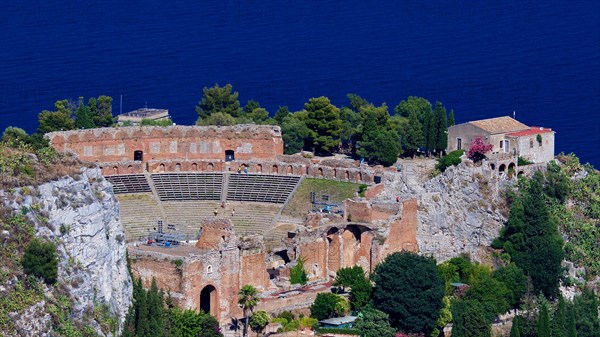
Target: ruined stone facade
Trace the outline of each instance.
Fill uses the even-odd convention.
[[[288,283],[289,268],[294,265],[296,259],[302,257],[310,282],[317,281],[328,282],[340,268],[360,265],[367,271],[372,271],[376,265],[391,253],[402,250],[416,251],[417,213],[416,199],[374,208],[365,199],[346,202],[344,206],[348,214],[354,214],[360,221],[337,215],[318,214],[307,221],[314,225],[313,229],[300,232],[284,246],[272,251],[266,251],[262,242],[262,237],[250,238],[237,238],[228,220],[216,218],[206,220],[202,225],[202,235],[200,240],[194,244],[173,248],[133,246],[129,248],[134,275],[143,277],[144,285],[149,286],[153,277],[157,280],[158,287],[169,291],[178,304],[185,308],[209,311],[224,325],[236,317],[241,317],[241,310],[237,305],[237,293],[243,284],[251,284],[267,297],[260,303],[258,308],[272,312],[308,307],[315,295],[305,295],[301,292],[281,298],[276,294],[298,288]]]
[[[68,151],[77,154],[81,160],[96,162],[124,162],[129,161],[146,162],[156,160],[169,160],[173,159],[184,160],[206,159],[215,160],[273,160],[278,155],[283,154],[283,143],[279,126],[236,125],[224,127],[206,126],[132,127],[108,128],[54,132],[46,134],[52,145],[59,151]]]

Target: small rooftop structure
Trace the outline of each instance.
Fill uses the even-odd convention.
[[[164,109],[150,108],[145,107],[122,114],[118,115],[118,123],[122,124],[123,123],[128,121],[136,125],[141,123],[142,119],[156,120],[160,120],[169,119],[170,117],[168,109]]]
[[[327,319],[319,321],[322,327],[327,328],[352,328],[356,319],[357,319],[357,316],[343,316],[345,317],[340,317]]]

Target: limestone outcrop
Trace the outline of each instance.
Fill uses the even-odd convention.
[[[61,287],[69,296],[73,304],[72,311],[73,318],[80,319],[100,306],[107,307],[112,315],[118,317],[119,327],[123,323],[132,298],[132,283],[127,267],[124,233],[119,217],[119,206],[112,192],[112,186],[101,175],[99,169],[85,169],[82,173],[56,181],[43,184],[36,188],[26,187],[14,191],[14,198],[4,199],[5,206],[17,211],[28,210],[27,217],[36,224],[36,235],[55,243],[59,261],[57,286]],[[43,318],[46,323],[49,315],[41,310],[39,302],[27,311],[30,315],[39,312],[36,319]],[[92,320],[90,324],[99,335],[111,336],[111,333],[103,333],[98,322]],[[37,336],[46,334],[38,329],[33,333]],[[47,288],[46,296],[52,296]],[[25,320],[22,324],[32,324]],[[50,329],[50,324],[46,324],[46,329]],[[24,327],[21,331],[31,330]]]
[[[496,174],[485,165],[475,166],[469,161],[448,168],[444,173],[430,179],[425,178],[429,172],[416,170],[395,174],[388,174],[384,176],[385,189],[373,202],[387,202],[398,196],[402,199],[418,198],[418,214],[417,240],[420,253],[433,256],[440,262],[464,253],[470,254],[474,260],[483,260],[484,249],[496,238],[507,219],[508,211],[504,194],[507,188],[516,182]]]

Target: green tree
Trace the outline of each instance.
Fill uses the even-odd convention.
[[[396,333],[395,329],[390,326],[389,320],[389,316],[384,312],[371,307],[367,307],[361,311],[361,316],[358,317],[355,323],[355,328],[361,331],[361,337],[393,337]]]
[[[135,317],[136,324],[135,328],[136,336],[143,337],[150,337],[150,329],[148,312],[147,292],[143,289],[141,277],[138,280],[138,295],[136,299],[136,319]]]
[[[448,138],[447,129],[447,119],[446,110],[443,106],[441,102],[437,101],[435,105],[434,115],[435,127],[435,150],[437,153],[441,153],[445,151],[447,147],[447,136]]]
[[[578,336],[576,328],[575,314],[575,310],[572,305],[567,308],[567,336],[570,337],[576,337]]]
[[[358,149],[357,154],[365,159],[369,162],[375,164],[381,164],[385,166],[389,166],[395,163],[400,153],[400,139],[398,133],[394,130],[390,129],[386,124],[388,118],[377,118],[377,111],[374,109],[366,115],[362,140],[358,142]]]
[[[433,337],[438,337],[442,332],[444,327],[448,324],[452,322],[451,301],[451,296],[444,296],[443,301],[443,307],[440,312],[440,314],[436,322],[436,328],[432,332],[430,336]]]
[[[577,335],[580,337],[600,337],[600,321],[598,317],[598,300],[596,295],[592,290],[585,288],[582,293],[574,297],[573,302],[573,308],[576,324]]]
[[[333,285],[341,287],[344,292],[346,288],[350,288],[357,282],[361,279],[365,279],[365,272],[361,266],[356,265],[352,267],[344,267],[339,269],[336,275]]]
[[[491,322],[494,318],[496,316],[507,311],[510,307],[507,300],[510,295],[510,292],[505,284],[498,280],[492,277],[490,270],[486,268],[486,270],[478,273],[467,291],[464,298],[467,300],[473,300],[478,302],[482,305],[488,321]]]
[[[452,337],[491,337],[491,323],[486,316],[482,304],[477,301],[469,300],[456,300],[452,305],[453,326],[452,333]]]
[[[455,111],[451,110],[449,115],[448,120],[447,126],[449,127],[455,125],[455,117],[454,112]]]
[[[390,323],[394,327],[406,333],[421,332],[428,334],[435,328],[437,319],[443,304],[442,300],[444,295],[444,283],[437,270],[435,260],[429,257],[422,256],[404,251],[391,254],[377,266],[371,276],[375,284],[372,296],[374,306],[390,315]]]
[[[550,216],[544,200],[542,183],[543,177],[540,173],[536,173],[522,197],[515,200],[511,207],[508,222],[502,230],[500,239],[503,243],[504,250],[510,254],[511,258],[522,270],[526,270],[532,282],[535,293],[542,292],[547,298],[555,298],[558,293],[558,288],[563,270],[561,265],[564,255],[562,247],[563,243],[554,220]]]
[[[56,282],[58,275],[58,260],[56,254],[56,246],[49,242],[45,242],[39,239],[35,238],[29,242],[22,261],[22,265],[25,273],[30,274],[43,279],[48,284],[53,284]]]
[[[274,118],[277,122],[277,124],[281,126],[283,124],[283,120],[288,116],[290,115],[290,112],[287,106],[280,106],[276,112],[274,116]]]
[[[230,115],[226,113],[219,112],[215,112],[205,118],[197,120],[196,125],[205,126],[213,125],[220,126],[229,126],[237,124],[235,118]]]
[[[297,260],[296,265],[290,269],[290,280],[291,284],[299,284],[303,285],[307,283],[308,279],[308,276],[304,268],[304,266],[305,258],[301,257],[300,256]]]
[[[421,124],[424,122],[424,117],[427,113],[432,111],[432,107],[431,103],[427,100],[423,98],[414,96],[409,96],[406,101],[401,101],[399,105],[394,108],[395,113],[400,115],[404,117],[409,117],[411,113],[415,112]]]
[[[17,147],[19,143],[26,143],[29,141],[29,137],[26,131],[22,129],[17,127],[9,126],[4,131],[2,137],[2,141],[14,147]]]
[[[510,336],[508,337],[521,337],[519,325],[520,318],[519,316],[515,316],[513,319],[512,326],[510,332]]]
[[[542,302],[539,315],[538,318],[538,337],[549,337],[551,336],[550,327],[550,322],[548,309],[548,305],[544,302]]]
[[[284,144],[284,154],[294,154],[299,152],[305,148],[305,143],[311,133],[304,120],[305,114],[306,113],[298,112],[284,118],[281,128],[282,130],[282,137]]]
[[[92,115],[96,127],[106,127],[111,126],[114,122],[114,118],[112,112],[112,103],[113,99],[109,96],[102,95],[98,97],[97,102],[98,105],[96,113]]]
[[[404,136],[402,143],[405,149],[408,153],[413,155],[418,152],[419,148],[426,145],[425,144],[424,132],[422,126],[420,121],[419,123],[417,112],[411,112],[409,116],[408,124],[406,128],[403,132]]]
[[[71,130],[75,128],[75,123],[73,119],[71,119],[72,111],[66,108],[61,104],[67,101],[59,101],[54,104],[58,111],[47,111],[45,110],[40,113],[38,117],[38,132],[42,134],[55,131],[67,130]],[[58,108],[60,104],[61,109]]]
[[[249,323],[252,330],[253,331],[257,333],[257,336],[262,333],[265,328],[268,324],[270,318],[267,312],[261,310],[254,313],[251,318]]]
[[[504,284],[508,292],[506,298],[509,306],[513,308],[518,308],[521,302],[521,300],[527,289],[527,277],[521,268],[519,268],[515,263],[511,263],[508,265],[500,268],[494,272],[493,277]]]
[[[344,297],[331,293],[318,293],[313,303],[310,308],[311,313],[311,317],[312,317],[318,320],[321,320],[329,318],[336,317],[336,307],[337,303],[341,301],[345,301]]]
[[[83,97],[79,97],[78,106],[75,112],[75,127],[78,129],[89,129],[95,127],[89,108],[83,103]]]
[[[552,337],[567,337],[567,314],[566,303],[563,297],[559,296],[557,308],[553,316],[552,321]]]
[[[260,300],[258,296],[258,291],[251,285],[244,285],[240,290],[238,294],[238,305],[242,308],[244,317],[243,336],[246,337],[248,336],[248,328],[250,315]]]
[[[423,124],[423,130],[424,134],[425,146],[428,154],[435,150],[436,146],[436,135],[437,133],[435,120],[435,116],[432,111],[427,111],[423,118],[424,119]]]
[[[325,97],[318,98],[312,98],[304,105],[307,115],[305,122],[310,131],[308,139],[308,144],[309,148],[313,148],[316,153],[323,154],[331,154],[339,144],[339,137],[341,130],[340,110],[330,103],[329,99]]]
[[[162,294],[159,291],[156,283],[156,279],[153,277],[150,290],[147,292],[148,320],[148,325],[149,331],[151,331],[153,335],[160,336],[164,335],[164,315],[163,310],[164,306]]]
[[[238,99],[238,92],[233,92],[231,83],[221,87],[218,84],[215,84],[212,88],[204,87],[203,90],[203,97],[196,107],[196,112],[198,113],[200,120],[206,118],[212,114],[218,112],[220,112],[228,114],[235,118],[240,116],[241,112],[240,103]]]

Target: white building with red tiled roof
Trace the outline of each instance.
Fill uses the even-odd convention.
[[[448,130],[448,152],[459,149],[468,149],[471,142],[475,137],[482,137],[485,142],[493,145],[492,154],[505,154],[515,156],[520,156],[535,163],[542,163],[550,161],[554,158],[554,139],[555,133],[552,129],[534,126],[530,127],[510,117],[501,117],[469,122],[452,126]]]

